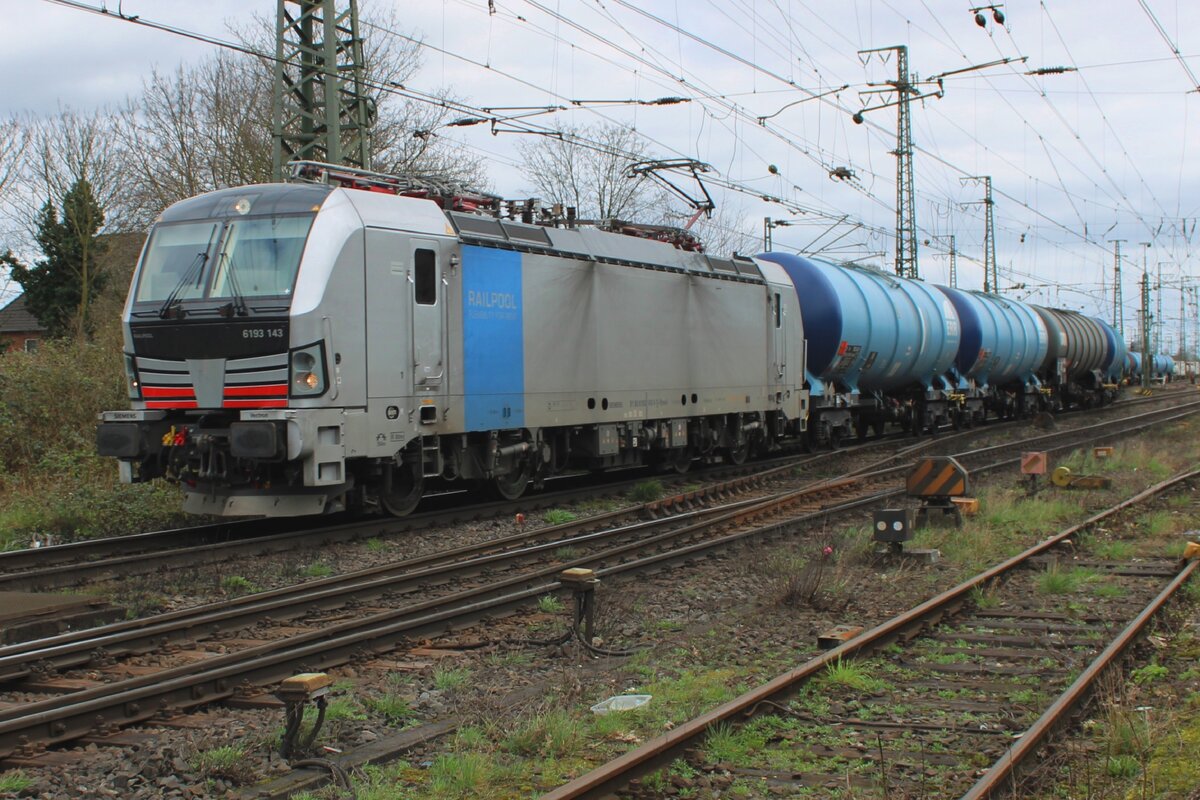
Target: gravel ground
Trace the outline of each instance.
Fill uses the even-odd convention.
[[[763,552],[749,548],[649,576],[600,586],[597,630],[605,648],[651,647],[632,659],[595,659],[576,644],[546,647],[521,645],[517,639],[550,639],[562,630],[570,611],[548,604],[436,642],[420,642],[385,659],[335,669],[335,701],[319,743],[334,750],[352,750],[408,727],[448,718],[504,729],[545,708],[581,707],[649,680],[648,671],[735,670],[742,682],[768,678],[813,654],[816,634],[840,623],[874,625],[961,579],[962,567],[945,562],[929,566],[873,560],[854,534],[868,521],[864,515],[843,527],[815,530],[793,544]],[[46,798],[217,798],[238,796],[239,787],[285,773],[288,767],[272,752],[282,726],[282,711],[219,708],[184,718],[196,727],[137,728],[139,743],[125,747],[84,746],[67,750],[69,765],[24,771],[34,783],[19,796]],[[290,583],[317,562],[336,573],[514,532],[515,523],[503,519],[315,554],[297,553],[246,562],[241,571],[259,590]],[[162,608],[177,608],[219,596],[230,568],[219,567],[118,586],[119,597],[152,598]],[[1152,475],[1117,473],[1114,492],[1079,495],[1079,517],[1153,482]],[[442,738],[416,748],[405,760],[414,767],[413,786],[424,783],[422,772],[445,752],[449,742]],[[570,771],[577,772],[632,740],[586,750]],[[820,565],[797,574],[794,558]],[[1195,427],[1172,441],[1195,438]],[[1028,531],[1029,543],[1041,538],[1040,531]],[[528,690],[520,703],[510,700],[523,689]],[[1176,453],[1173,461],[1185,461],[1188,454]],[[1015,481],[1009,477],[993,480],[1008,485]]]

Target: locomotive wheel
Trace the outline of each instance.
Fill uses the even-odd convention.
[[[388,514],[398,517],[407,516],[416,508],[423,494],[423,478],[419,462],[414,461],[391,467],[379,496],[379,502]]]
[[[510,501],[520,498],[526,490],[530,482],[528,467],[523,464],[517,472],[496,477],[491,480],[491,489],[499,498]]]
[[[689,471],[692,463],[692,459],[691,455],[687,449],[684,448],[677,451],[673,459],[668,462],[669,467],[677,474],[684,474]]]
[[[726,457],[733,465],[742,465],[746,461],[750,451],[750,446],[749,442],[743,442],[740,446],[729,448],[724,452]]]

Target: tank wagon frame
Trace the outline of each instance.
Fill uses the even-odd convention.
[[[132,410],[103,412],[98,432],[99,453],[119,458],[123,481],[165,477],[183,484],[187,511],[214,514],[306,515],[345,506],[407,514],[429,486],[450,481],[486,482],[503,497],[518,497],[529,484],[570,469],[605,469],[651,463],[682,471],[696,458],[739,461],[805,429],[808,399],[802,385],[805,352],[799,305],[785,273],[774,264],[745,258],[719,259],[659,241],[574,225],[535,225],[518,219],[487,195],[444,197],[373,173],[309,163],[302,173],[317,181],[226,189],[184,201],[165,211],[148,240],[125,308],[125,352]]]

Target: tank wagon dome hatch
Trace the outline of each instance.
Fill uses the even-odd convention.
[[[808,344],[808,373],[814,394],[821,395],[829,383],[848,388],[852,392],[880,392],[917,384],[927,390],[952,388],[943,377],[959,353],[961,337],[959,315],[950,300],[930,285],[861,266],[843,265],[789,254],[765,253],[758,258],[781,265],[790,279],[798,296]]]

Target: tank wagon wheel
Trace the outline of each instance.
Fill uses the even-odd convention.
[[[414,459],[397,466],[391,467],[379,495],[380,504],[390,515],[398,517],[407,516],[416,508],[423,494],[423,477],[420,462]]]
[[[512,501],[520,498],[526,490],[530,481],[528,466],[522,463],[518,471],[491,478],[490,487],[493,493],[503,500]]]

